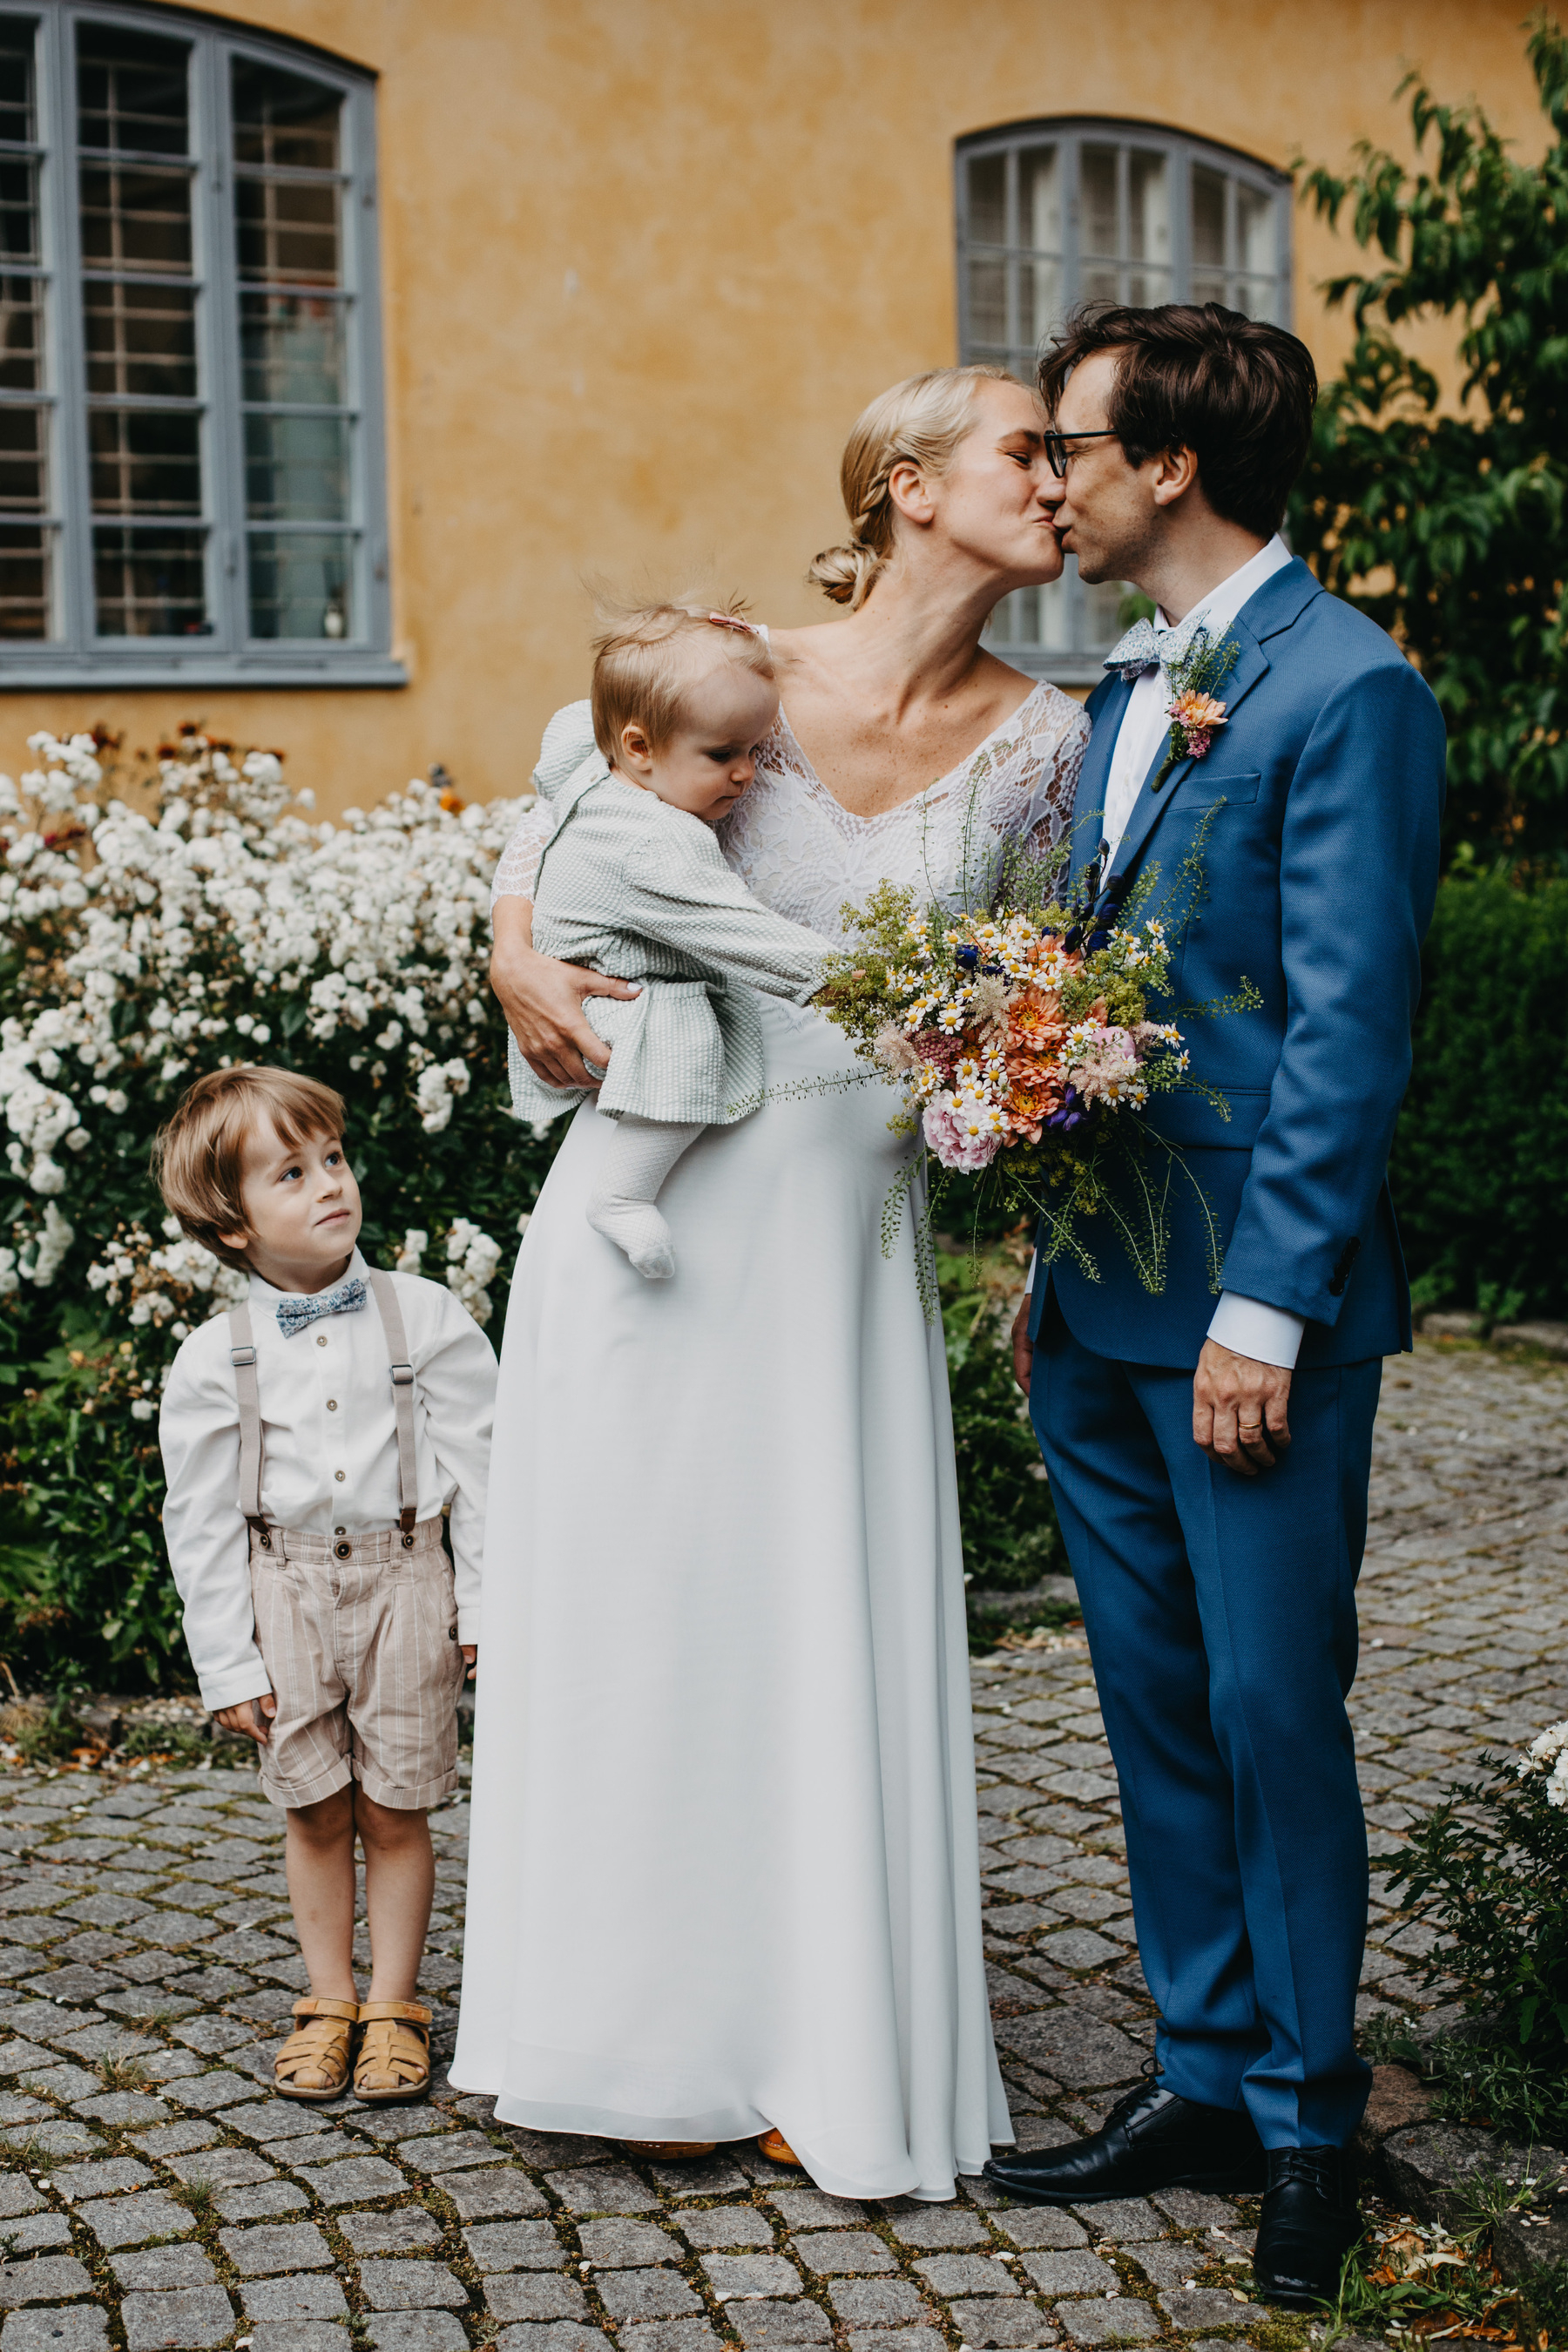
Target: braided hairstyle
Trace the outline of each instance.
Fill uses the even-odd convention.
[[[840,469],[841,492],[850,522],[850,539],[818,552],[806,575],[833,601],[858,610],[893,553],[895,509],[889,490],[889,475],[900,462],[911,462],[929,474],[941,476],[972,427],[974,394],[988,380],[1017,384],[1017,378],[1000,364],[982,363],[927,372],[903,381],[875,399],[859,415],[846,444]]]

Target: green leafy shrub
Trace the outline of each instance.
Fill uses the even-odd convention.
[[[976,1588],[1019,1591],[1069,1569],[1027,1410],[1013,1379],[1008,1328],[1020,1275],[1016,1261],[1022,1248],[1016,1238],[1012,1249],[977,1257],[938,1249],[937,1268],[952,1395],[965,1570]]]
[[[1456,1976],[1480,2030],[1445,2037],[1434,2062],[1447,2112],[1536,2139],[1568,2126],[1568,1722],[1550,1727],[1518,1759],[1484,1756],[1489,1780],[1458,1785],[1445,1802],[1411,1830],[1406,1848],[1389,1873],[1389,1885],[1408,1888],[1408,1908],[1438,1932],[1439,1941],[1420,1967],[1426,1979]]]
[[[1407,1261],[1420,1278],[1420,1304],[1474,1306],[1500,1322],[1522,1313],[1552,1314],[1568,1306],[1568,1223],[1563,1216],[1563,1171],[1568,1166],[1568,880],[1520,888],[1500,874],[1468,872],[1443,882],[1424,956],[1423,993],[1415,1031],[1414,1071],[1393,1148],[1391,1180]]]

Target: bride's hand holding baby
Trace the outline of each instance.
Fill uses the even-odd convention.
[[[591,994],[631,999],[639,992],[635,985],[539,954],[531,945],[532,907],[529,899],[510,896],[497,899],[493,914],[494,941],[489,968],[489,982],[523,1057],[540,1079],[557,1087],[597,1087],[601,1080],[586,1065],[591,1058],[602,1071],[610,1051],[584,1017],[583,1002]]]

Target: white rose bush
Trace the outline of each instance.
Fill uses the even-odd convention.
[[[15,1675],[162,1687],[185,1679],[175,1600],[162,1553],[155,1412],[166,1370],[186,1332],[243,1295],[243,1280],[184,1235],[160,1202],[147,1169],[153,1136],[187,1084],[208,1069],[248,1059],[299,1068],[339,1089],[349,1106],[349,1148],[366,1205],[362,1245],[371,1261],[443,1280],[498,1342],[510,1256],[551,1151],[510,1113],[503,1026],[488,984],[489,876],[526,801],[468,805],[421,781],[334,824],[311,821],[306,794],[292,798],[277,754],[235,749],[189,730],[127,771],[105,737],[30,738],[34,766],[0,782],[0,1381],[7,1419],[0,1507],[0,1654]]]

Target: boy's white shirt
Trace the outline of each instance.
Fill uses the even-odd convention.
[[[390,1350],[373,1296],[355,1312],[323,1317],[285,1339],[276,1318],[282,1293],[252,1274],[249,1298],[263,1431],[262,1510],[274,1526],[353,1536],[393,1527],[398,1517],[397,1454]],[[223,1313],[193,1332],[179,1349],[163,1401],[159,1432],[168,1488],[163,1520],[171,1566],[184,1607],[184,1629],[204,1705],[213,1711],[262,1694],[270,1685],[255,1640],[247,1530],[238,1502],[239,1428],[228,1316]],[[497,1365],[489,1341],[453,1295],[431,1280],[394,1275],[415,1373],[417,1517],[424,1522],[449,1506],[460,1643],[478,1643],[486,1488]],[[369,1271],[356,1248],[344,1278]]]

